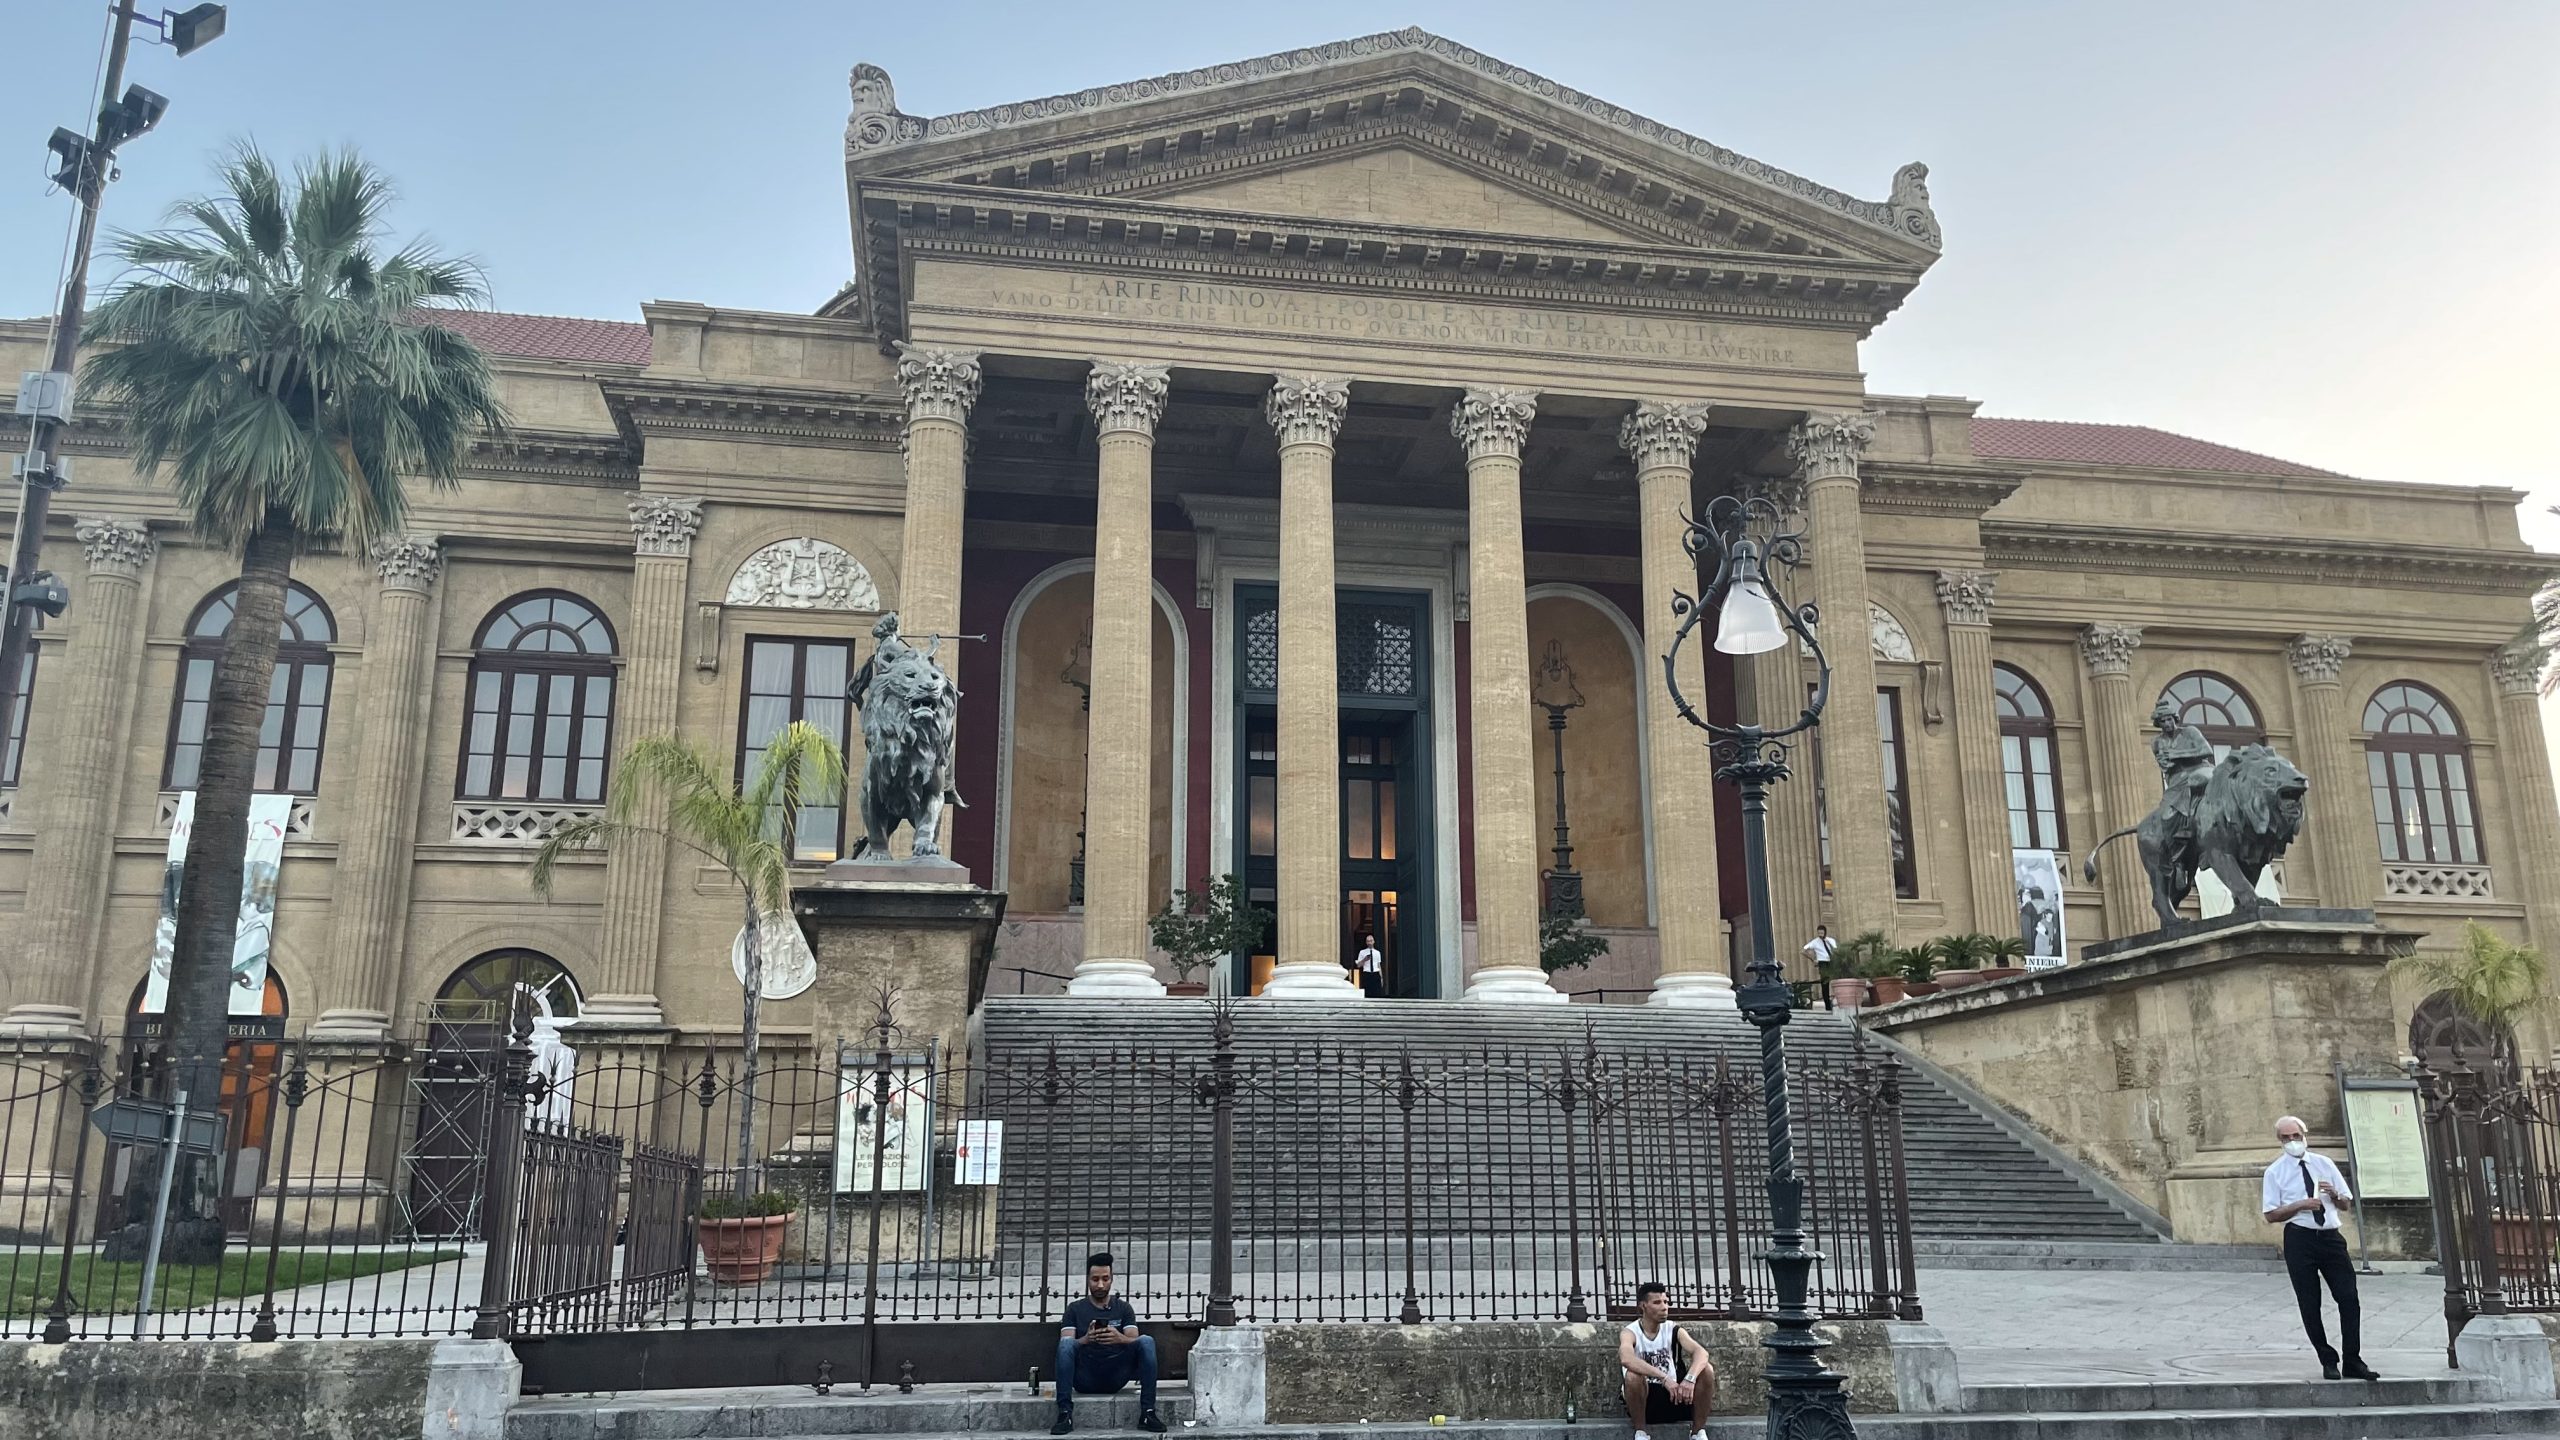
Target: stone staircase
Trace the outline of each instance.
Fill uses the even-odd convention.
[[[1350,1055],[1389,1069],[1404,1048],[1419,1056],[1580,1049],[1587,1033],[1605,1054],[1703,1060],[1724,1056],[1746,1077],[1758,1074],[1758,1032],[1737,1014],[1586,1005],[1532,1007],[1417,1001],[1313,1005],[1255,1001],[1238,1005],[1236,1051],[1243,1068],[1282,1069],[1294,1055]],[[1904,1075],[1905,1143],[1914,1234],[1922,1252],[1965,1253],[1971,1261],[2009,1244],[2118,1250],[2158,1244],[2160,1236],[2073,1165],[2018,1138],[1919,1067]],[[1148,1056],[1177,1071],[1204,1064],[1212,1046],[1205,1002],[992,998],[977,1018],[979,1051],[995,1067],[1035,1068],[1054,1047],[1067,1066],[1108,1054]],[[1205,1213],[1207,1181],[1192,1134],[1137,1134],[1134,1127],[1111,1138],[1129,1149],[1131,1169],[1147,1174],[1153,1211],[1176,1224]],[[1362,1147],[1385,1155],[1391,1116],[1375,1107],[1333,1107],[1302,1133],[1262,1143]],[[1845,1068],[1852,1060],[1852,1027],[1828,1012],[1799,1012],[1785,1031],[1790,1054],[1807,1067]],[[1515,1183],[1478,1174],[1464,1183]],[[1515,1137],[1496,1134],[1488,1144],[1517,1144]],[[1286,1181],[1265,1170],[1264,1185]]]

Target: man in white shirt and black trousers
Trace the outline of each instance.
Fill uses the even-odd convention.
[[[2308,1152],[2306,1122],[2290,1114],[2276,1121],[2276,1137],[2285,1152],[2266,1169],[2261,1186],[2264,1220],[2283,1226],[2283,1255],[2308,1337],[2322,1362],[2324,1378],[2381,1379],[2360,1356],[2360,1309],[2355,1272],[2343,1235],[2340,1205],[2354,1199],[2339,1168],[2326,1157]],[[2338,1308],[2344,1353],[2330,1347],[2321,1315],[2320,1288],[2324,1279]]]

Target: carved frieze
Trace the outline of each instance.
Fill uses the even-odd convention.
[[[137,580],[156,552],[156,543],[141,521],[114,517],[89,517],[80,519],[73,528],[92,573]]]
[[[1500,456],[1519,457],[1535,415],[1536,393],[1528,390],[1488,387],[1467,389],[1452,412],[1452,434],[1463,443],[1468,461]]]
[[[2141,628],[2099,622],[2085,627],[2079,638],[2078,645],[2084,663],[2092,676],[2117,676],[2129,674],[2132,652],[2141,645]]]
[[[1870,601],[1869,605],[1871,646],[1874,659],[1913,663],[1919,658],[1907,630],[1898,619],[1880,605]]]
[[[754,552],[735,570],[724,597],[725,604],[804,610],[875,612],[881,607],[878,591],[866,568],[842,547],[821,539],[803,536],[774,542]]]
[[[1169,365],[1096,360],[1087,378],[1086,393],[1089,408],[1095,419],[1097,432],[1132,431],[1152,436],[1165,408],[1169,392]]]
[[[1331,446],[1347,411],[1348,381],[1334,378],[1280,375],[1266,398],[1266,415],[1282,446],[1305,444]]]
[[[644,495],[630,500],[628,508],[635,539],[635,552],[642,556],[689,557],[691,543],[702,522],[703,498]]]
[[[1704,402],[1643,402],[1620,424],[1619,442],[1641,471],[1661,468],[1688,468],[1709,417],[1710,406]]]
[[[856,64],[850,73],[851,110],[846,139],[848,156],[924,138],[926,128],[923,121],[897,112],[892,81],[886,71],[874,64]]]

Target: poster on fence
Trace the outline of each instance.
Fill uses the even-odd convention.
[[[1001,1183],[1003,1136],[1003,1120],[963,1120],[957,1125],[954,1184],[968,1186],[996,1185]]]
[[[2032,970],[2059,968],[2067,962],[2060,862],[2057,853],[2049,849],[2014,849],[2013,868],[2019,912],[2019,935],[2025,946],[2025,967]]]
[[[839,1193],[870,1193],[876,1172],[881,1193],[924,1190],[933,1157],[933,1064],[930,1054],[909,1054],[890,1056],[885,1111],[881,1103],[877,1058],[847,1057],[839,1062],[840,1081],[834,1156],[834,1190]]]
[[[240,908],[232,957],[228,1015],[256,1016],[262,1013],[285,834],[295,797],[288,795],[254,795],[249,811]],[[178,899],[192,827],[196,793],[188,790],[179,794],[171,825],[161,893],[161,906],[142,1009],[145,1014],[165,1014],[175,940]]]

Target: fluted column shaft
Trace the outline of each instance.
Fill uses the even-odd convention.
[[[1993,670],[1990,618],[1995,578],[1989,571],[1941,570],[1935,583],[1948,628],[1948,665],[1965,836],[1973,931],[2006,936],[2017,925],[2016,885]]]
[[[1466,446],[1469,492],[1470,664],[1473,825],[1478,968],[1465,993],[1469,999],[1561,1001],[1539,964],[1539,886],[1530,695],[1532,678],[1527,636],[1525,558],[1520,495],[1522,453],[1536,405],[1534,392],[1471,388],[1453,413],[1453,432]]]
[[[2140,628],[2097,623],[2083,630],[2079,644],[2090,682],[2090,728],[2101,809],[2101,835],[2089,838],[2092,851],[2104,834],[2138,822],[2157,804],[2161,793],[2160,773],[2141,736],[2142,706],[2132,687],[2129,659],[2141,642]],[[2147,932],[2157,924],[2148,881],[2130,835],[2110,848],[2100,863],[2103,915],[2109,939]]]
[[[636,540],[631,598],[629,658],[617,698],[616,733],[625,748],[638,739],[675,736],[691,544],[702,520],[702,499],[651,495],[629,502]],[[668,851],[663,837],[643,832],[618,839],[608,856],[596,992],[583,1005],[582,1018],[591,1024],[662,1025],[657,989]],[[655,830],[663,824],[663,797],[651,795],[635,818],[642,830]]]
[[[897,373],[908,407],[905,447],[906,480],[897,599],[902,631],[910,637],[959,633],[966,473],[966,419],[982,389],[982,370],[976,352],[933,349],[900,343]],[[938,652],[937,661],[956,683],[960,675],[961,646],[951,644]]]
[[[1262,993],[1282,998],[1345,999],[1357,995],[1340,964],[1342,929],[1339,697],[1332,475],[1335,437],[1347,408],[1347,381],[1282,375],[1267,398],[1266,415],[1279,441],[1278,704],[1276,719],[1277,964]]]
[[[40,719],[30,703],[21,802],[38,839],[30,869],[14,1002],[0,1032],[24,1036],[79,1033],[105,904],[124,767],[119,764],[141,623],[141,579],[157,547],[140,521],[96,518],[80,520],[76,530],[88,566],[69,643],[54,662],[62,678],[45,673],[40,683],[61,688]]]
[[[2297,717],[2296,752],[2312,784],[2303,827],[2313,862],[2310,890],[2325,907],[2369,909],[2380,889],[2381,858],[2372,816],[2369,778],[2347,720],[2341,672],[2352,648],[2346,636],[2304,634],[2291,641],[2287,653],[2294,674]]]
[[[1147,888],[1150,871],[1152,716],[1152,451],[1169,388],[1167,366],[1096,361],[1088,379],[1087,398],[1096,422],[1099,454],[1090,651],[1091,686],[1104,703],[1089,708],[1083,954],[1069,988],[1070,994],[1162,995],[1149,958]]]
[[[2555,802],[2553,776],[2538,694],[2538,658],[2530,647],[2503,649],[2492,658],[2492,671],[2498,693],[2500,764],[2515,813],[2520,852],[2515,858],[2519,872],[2512,881],[2502,872],[2494,881],[2501,895],[2516,895],[2524,901],[2530,941],[2546,955],[2560,953],[2560,802]]]
[[[1682,546],[1691,499],[1691,461],[1709,412],[1706,404],[1642,404],[1621,426],[1620,441],[1637,465],[1644,645],[1638,679],[1643,688],[1655,873],[1653,889],[1661,963],[1648,1004],[1733,1008],[1732,982],[1722,940],[1713,769],[1706,734],[1679,718],[1660,661],[1670,653],[1678,621],[1672,610],[1673,595],[1696,588],[1695,568]],[[1703,632],[1680,650],[1679,689],[1694,708],[1707,703]]]
[[[1816,596],[1825,656],[1831,667],[1831,693],[1821,721],[1825,791],[1834,883],[1833,905],[1840,935],[1851,936],[1873,929],[1891,931],[1895,916],[1895,887],[1876,700],[1876,677],[1871,640],[1858,459],[1873,431],[1873,422],[1862,414],[1811,415],[1789,436],[1806,488]]]
[[[365,652],[358,706],[363,747],[344,820],[335,876],[331,964],[325,971],[324,1010],[310,1032],[316,1038],[357,1041],[387,1039],[397,998],[417,820],[426,674],[432,655],[432,591],[440,571],[440,553],[433,539],[401,536],[378,541],[372,553],[379,577],[378,604]]]

